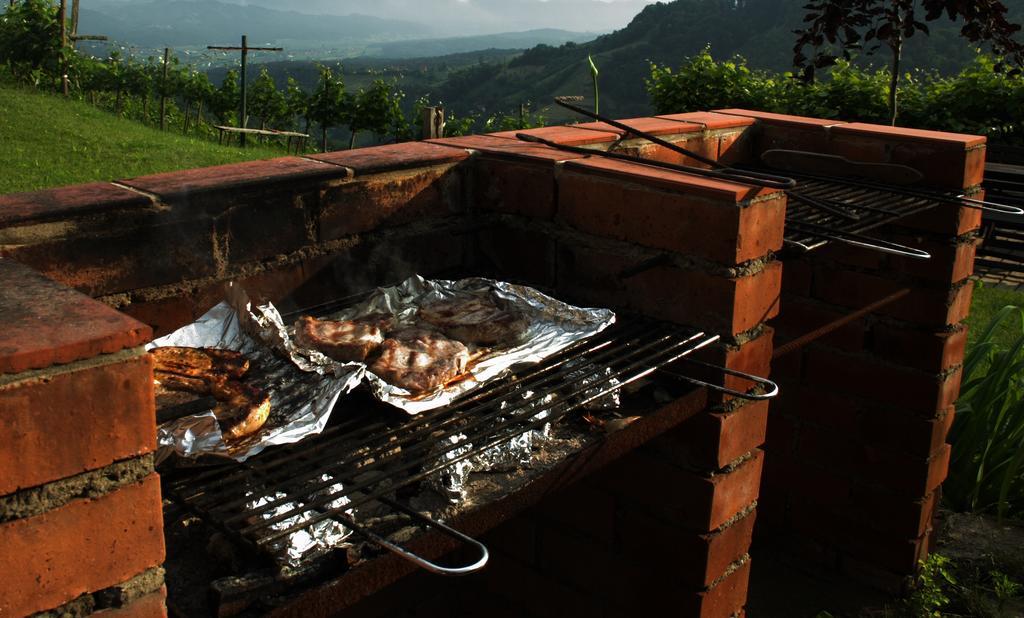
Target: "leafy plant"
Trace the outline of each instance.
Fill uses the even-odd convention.
[[[961,393],[957,406],[957,416],[950,435],[953,450],[949,474],[944,486],[944,497],[954,509],[968,511],[995,511],[999,516],[1020,515],[1024,506],[1024,308],[1007,306],[997,313],[968,350],[964,360]],[[998,342],[994,336],[1006,321],[1016,336],[1008,345]]]
[[[1007,602],[1019,596],[1024,588],[1004,573],[1000,571],[995,570],[988,572],[993,585],[993,590],[998,603],[1000,612],[1004,609]]]
[[[950,559],[937,553],[931,553],[927,559],[919,562],[919,572],[914,581],[913,589],[905,600],[905,611],[914,618],[928,618],[943,616],[942,611],[950,602],[949,592],[948,588],[956,585],[957,581],[953,573],[952,564]]]

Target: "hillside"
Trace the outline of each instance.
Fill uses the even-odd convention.
[[[132,121],[120,119],[89,104],[6,84],[0,78],[0,132],[4,146],[0,150],[0,193],[36,190],[42,188],[94,181],[106,181],[165,171],[281,156],[283,151],[264,148],[238,149],[151,128]]]
[[[585,33],[556,29],[537,29],[521,32],[512,32],[473,36],[456,37],[433,39],[422,39],[374,44],[369,45],[364,52],[364,56],[387,58],[412,58],[435,57],[491,49],[524,49],[543,44],[548,45],[560,45],[566,42],[580,43],[591,40],[599,36],[595,33]]]
[[[434,89],[434,95],[463,109],[511,109],[523,101],[546,102],[556,95],[576,94],[587,95],[592,91],[585,59],[591,53],[600,69],[602,110],[610,115],[624,117],[644,114],[649,111],[644,83],[651,61],[676,67],[682,59],[709,45],[717,59],[739,54],[747,58],[752,67],[783,71],[791,68],[793,30],[801,26],[804,0],[678,0],[648,5],[625,28],[583,44],[568,43],[558,47],[538,45],[507,64],[472,67],[454,75]],[[903,65],[908,69],[927,68],[949,73],[957,71],[975,54],[958,35],[958,26],[943,19],[931,23],[932,36],[919,35],[907,41]],[[1024,19],[1024,0],[1006,0],[1012,20]],[[883,54],[862,60],[884,65],[888,58]]]
[[[646,5],[624,28],[583,43],[571,41],[558,46],[540,44],[524,51],[495,49],[425,58],[378,58],[367,56],[343,60],[346,84],[355,89],[369,81],[368,71],[400,78],[407,105],[426,94],[432,102],[443,102],[448,110],[460,116],[475,113],[511,112],[527,102],[533,110],[542,109],[549,122],[571,120],[572,116],[549,103],[555,95],[591,95],[592,87],[585,59],[591,53],[600,69],[601,108],[604,113],[622,118],[650,113],[644,82],[651,62],[677,67],[683,59],[710,45],[715,58],[724,59],[740,53],[752,67],[777,71],[790,70],[795,29],[802,24],[804,0],[679,0]],[[958,35],[958,26],[943,19],[930,24],[931,36],[919,35],[907,41],[903,63],[907,70],[924,68],[954,74],[976,54]],[[267,64],[281,85],[288,74],[295,77],[309,89],[317,74],[311,61]],[[1024,19],[1024,0],[1007,0],[1013,19]],[[888,60],[885,54],[862,57],[862,64],[884,65]],[[413,51],[401,43],[374,45],[371,49]],[[222,70],[209,73],[217,84],[223,74]],[[495,37],[495,47],[502,47],[500,37]]]

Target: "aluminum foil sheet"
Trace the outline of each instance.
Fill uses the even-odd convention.
[[[468,491],[467,487],[471,473],[505,471],[529,467],[533,458],[533,450],[550,437],[551,424],[545,423],[539,427],[511,437],[472,456],[450,464],[432,475],[429,480],[430,485],[453,504],[465,501]],[[510,412],[495,423],[495,432],[501,431],[501,425],[515,420],[538,421],[551,416],[553,406],[549,405],[556,399],[554,393],[535,399],[533,391],[526,391],[523,395],[524,403],[506,401],[501,404],[501,409]],[[441,453],[434,465],[442,465],[469,453],[473,448],[466,435],[458,434],[450,437],[437,448]]]
[[[268,420],[261,430],[247,437],[229,442],[224,441],[218,422],[211,411],[166,422],[158,428],[158,463],[173,454],[188,458],[204,455],[217,455],[243,461],[272,445],[293,443],[322,431],[339,396],[350,391],[359,384],[363,376],[363,367],[359,365],[342,366],[333,362],[327,375],[312,374],[301,371],[279,354],[259,335],[250,335],[251,325],[278,313],[271,305],[262,305],[244,319],[227,303],[221,303],[193,323],[148,344],[147,349],[165,346],[209,347],[240,351],[250,360],[251,368],[244,380],[271,392],[271,412]]]
[[[326,519],[290,533],[270,546],[270,551],[279,561],[294,567],[300,566],[308,555],[330,549],[341,547],[352,532],[341,523],[331,519]],[[314,513],[306,511],[270,525],[270,529],[279,532],[305,522],[312,518]],[[284,502],[259,515],[264,520],[269,520],[297,508],[296,502]],[[278,492],[273,495],[260,497],[246,504],[246,509],[255,510],[263,507],[272,501],[285,498],[287,494]],[[344,489],[341,483],[335,483],[324,489],[309,496],[311,500],[327,495],[340,493]],[[342,497],[325,504],[326,509],[340,509],[350,503],[349,497]],[[332,481],[332,477],[326,474],[321,477],[321,481]],[[349,517],[353,516],[353,508],[344,511]]]
[[[520,345],[489,351],[470,366],[471,378],[459,381],[430,394],[414,396],[404,389],[391,385],[367,370],[365,378],[376,397],[411,414],[415,414],[447,405],[460,395],[501,376],[515,365],[538,362],[574,343],[598,333],[616,321],[614,313],[606,309],[578,308],[559,301],[529,287],[481,278],[470,278],[456,281],[444,280],[427,280],[419,276],[413,276],[397,286],[378,289],[361,303],[323,317],[334,319],[350,319],[381,314],[393,317],[398,327],[416,324],[416,313],[420,306],[436,301],[497,296],[510,308],[520,312],[527,318],[529,325]],[[299,367],[319,364],[316,352],[299,349],[289,355]],[[289,346],[294,347],[286,333]]]
[[[615,372],[610,367],[576,361],[566,362],[567,367],[580,366],[566,376],[566,381],[588,388],[576,395],[578,399],[585,402],[582,407],[588,410],[595,410],[616,409],[621,407],[620,382],[615,376]]]

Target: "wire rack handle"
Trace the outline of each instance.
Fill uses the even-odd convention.
[[[685,357],[678,360],[685,362],[702,366],[730,375],[744,379],[764,387],[765,392],[759,394],[738,391],[700,380],[690,376],[673,372],[665,372],[679,379],[702,386],[740,398],[757,401],[771,399],[779,393],[779,386],[772,381],[758,376]]]
[[[961,196],[960,199],[965,206],[979,209],[983,211],[1014,215],[1024,215],[1024,209],[1015,206],[1003,204]]]
[[[402,512],[412,519],[416,520],[428,527],[435,528],[443,534],[465,544],[473,547],[480,553],[480,557],[474,562],[465,566],[453,567],[447,567],[439,565],[360,526],[357,530],[369,538],[376,544],[404,559],[432,573],[447,576],[461,576],[470,574],[480,570],[486,565],[489,559],[489,551],[482,543],[444,524],[422,514],[396,501],[380,497],[381,501]]]

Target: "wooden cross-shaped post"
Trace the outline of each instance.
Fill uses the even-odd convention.
[[[66,55],[67,53],[66,47],[69,39],[73,46],[80,40],[107,40],[107,36],[99,35],[78,35],[77,30],[79,0],[72,0],[72,28],[70,36],[67,31],[67,0],[60,0],[58,17],[60,24],[61,52],[61,74],[62,90],[65,97],[69,96],[69,78],[68,73],[69,69]],[[11,7],[15,3],[11,0]]]
[[[241,100],[240,107],[239,128],[245,128],[247,111],[246,110],[246,77],[247,57],[248,51],[283,51],[283,48],[273,47],[268,47],[260,48],[247,46],[247,36],[242,34],[240,47],[228,46],[207,46],[211,50],[236,51],[241,51],[241,69],[240,80]],[[244,148],[246,144],[246,133],[240,132],[240,145]]]
[[[73,47],[77,47],[77,42],[85,40],[88,41],[107,41],[108,37],[104,35],[80,35],[78,31],[79,17],[79,10],[80,0],[72,0],[71,31],[70,39]]]

